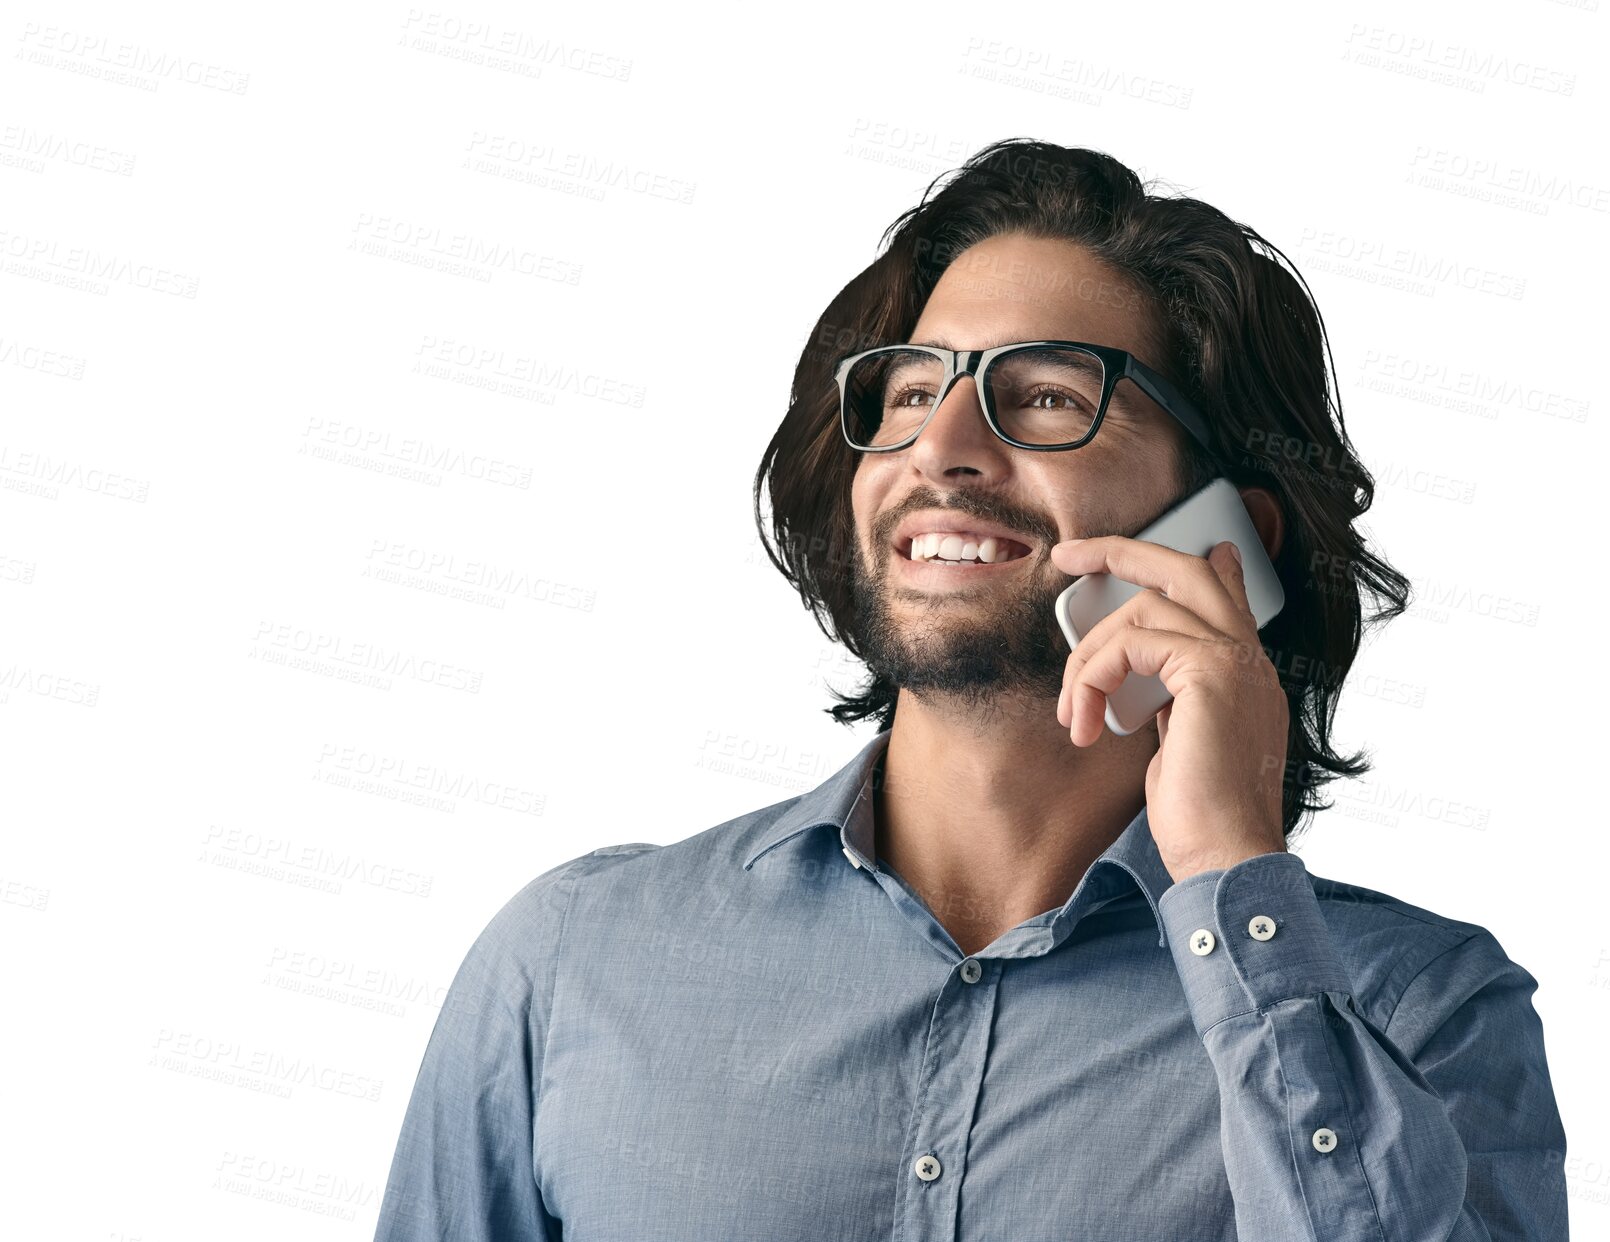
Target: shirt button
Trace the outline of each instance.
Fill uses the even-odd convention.
[[[913,1166],[918,1177],[925,1181],[932,1181],[940,1175],[941,1169],[940,1163],[937,1158],[930,1154],[918,1158]]]
[[[1254,939],[1265,941],[1271,938],[1275,934],[1276,926],[1275,922],[1267,916],[1254,916],[1248,924],[1248,932]]]
[[[975,983],[982,977],[982,969],[979,963],[974,959],[969,958],[961,964],[960,972],[962,980],[969,984]]]
[[[1212,951],[1216,942],[1213,933],[1205,928],[1199,928],[1191,934],[1189,943],[1192,952],[1198,955],[1206,955]]]
[[[1312,1138],[1313,1145],[1317,1150],[1327,1153],[1334,1150],[1337,1140],[1335,1133],[1330,1129],[1322,1127],[1314,1132]]]

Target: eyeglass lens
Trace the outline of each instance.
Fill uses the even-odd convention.
[[[999,355],[988,368],[986,397],[1003,432],[1026,444],[1053,445],[1079,441],[1088,433],[1097,413],[1105,382],[1102,359],[1086,351],[1062,346],[1035,346]],[[873,447],[897,444],[908,438],[929,414],[945,375],[945,364],[936,356],[916,350],[891,348],[858,359],[845,378],[846,428],[856,444]]]

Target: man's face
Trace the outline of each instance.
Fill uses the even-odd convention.
[[[971,715],[985,717],[1004,709],[1009,695],[1026,711],[1059,695],[1068,650],[1053,615],[1054,600],[1072,580],[1050,562],[1050,547],[1068,538],[1135,533],[1175,499],[1184,429],[1128,380],[1117,385],[1095,438],[1078,450],[1032,453],[998,440],[987,424],[972,377],[958,379],[914,444],[898,452],[861,454],[851,492],[857,535],[852,581],[862,652],[870,667],[921,698],[948,697]],[[909,340],[974,350],[1017,341],[1064,339],[1121,347],[1156,366],[1147,305],[1135,288],[1073,243],[1008,234],[992,238],[961,253],[938,280]],[[921,563],[910,556],[910,530],[966,534],[979,524],[1008,533],[1028,554],[988,565]]]

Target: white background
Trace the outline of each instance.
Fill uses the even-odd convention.
[[[537,8],[479,0],[461,7],[6,5],[0,37],[0,717],[7,774],[0,890],[7,1233],[18,1238],[187,1239],[369,1238],[403,1111],[442,993],[476,932],[528,878],[601,844],[672,841],[814,787],[866,741],[823,713],[858,672],[822,635],[758,548],[749,489],[811,324],[928,182],[989,142],[1016,135],[1100,148],[1262,230],[1306,275],[1328,320],[1348,426],[1380,488],[1367,529],[1417,589],[1410,613],[1371,640],[1343,697],[1336,744],[1375,757],[1299,848],[1311,869],[1487,926],[1542,985],[1535,998],[1567,1131],[1575,1236],[1605,1236],[1610,1220],[1602,1035],[1610,1012],[1610,938],[1603,912],[1601,509],[1605,490],[1606,21],[1600,2],[1307,7],[930,5],[885,17],[869,5]],[[695,361],[723,348],[719,383]]]

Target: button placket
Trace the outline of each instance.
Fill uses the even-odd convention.
[[[935,1001],[920,1079],[926,1085],[916,1103],[908,1136],[908,1173],[896,1209],[895,1238],[932,1242],[949,1242],[955,1238],[958,1200],[966,1173],[967,1144],[973,1125],[985,1072],[1000,975],[982,960],[968,957],[956,963],[945,977]]]

